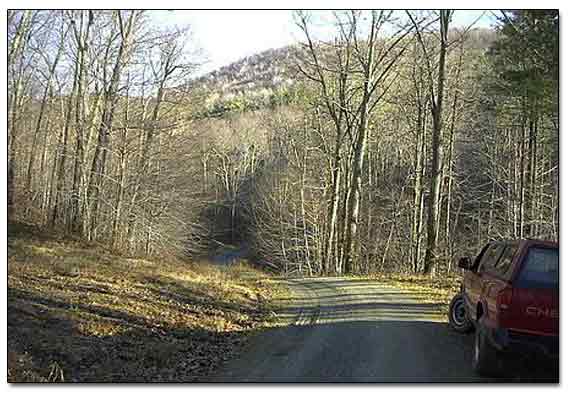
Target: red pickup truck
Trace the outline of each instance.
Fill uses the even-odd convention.
[[[473,357],[473,367],[479,374],[491,376],[503,375],[507,358],[521,358],[530,357],[547,359],[547,363],[558,365],[559,349],[559,254],[557,242],[534,240],[517,240],[515,241],[496,241],[488,243],[473,261],[466,257],[460,259],[459,267],[465,270],[460,293],[450,302],[449,321],[454,330],[465,333],[476,330]]]

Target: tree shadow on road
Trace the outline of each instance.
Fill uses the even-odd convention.
[[[471,367],[474,339],[473,334],[458,334],[445,323],[434,319],[442,318],[440,305],[387,297],[394,292],[377,291],[364,294],[330,294],[315,296],[299,296],[283,308],[280,315],[293,324],[288,326],[266,330],[251,341],[239,359],[229,363],[210,379],[216,382],[332,382],[435,383],[480,382],[506,383],[521,382],[558,382],[558,367],[545,366],[523,360],[510,364],[503,377],[494,379],[479,377]]]
[[[342,321],[269,329],[256,336],[248,345],[238,360],[233,361],[224,367],[213,377],[207,380],[217,382],[247,382],[328,383],[336,382],[393,383],[517,383],[558,382],[557,371],[551,372],[544,368],[514,368],[503,377],[494,379],[479,377],[471,367],[473,336],[457,334],[444,323],[424,321]]]

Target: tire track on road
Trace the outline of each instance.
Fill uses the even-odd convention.
[[[315,290],[309,286],[307,280],[299,279],[290,280],[290,289],[295,290],[297,295],[296,299],[300,300],[304,299],[309,307],[303,306],[300,307],[296,318],[291,325],[298,326],[306,326],[316,324],[318,321],[320,313],[320,307],[319,298]]]
[[[483,381],[473,375],[460,338],[447,330],[446,324],[430,321],[427,307],[405,293],[376,282],[351,278],[320,277],[314,278],[284,280],[292,292],[292,297],[280,313],[281,325],[258,334],[240,356],[210,380],[230,382],[463,382]]]

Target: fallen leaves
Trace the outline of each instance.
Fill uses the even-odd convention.
[[[75,241],[51,240],[45,236],[40,239],[24,234],[10,240],[8,274],[8,348],[13,359],[9,361],[9,382],[54,381],[140,382],[145,381],[192,381],[206,376],[224,361],[228,360],[251,332],[272,324],[274,307],[272,302],[288,292],[265,274],[242,264],[225,272],[207,265],[198,265],[174,259],[153,260],[119,257],[99,248]]]

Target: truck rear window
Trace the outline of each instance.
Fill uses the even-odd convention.
[[[530,249],[524,261],[522,270],[518,278],[518,284],[523,287],[532,288],[558,288],[558,281],[559,277],[558,273],[559,267],[559,263],[558,250],[551,248],[540,248],[536,247]]]
[[[517,251],[518,246],[514,244],[506,246],[500,259],[496,265],[496,269],[499,274],[504,275],[509,271],[513,262],[513,258]]]

